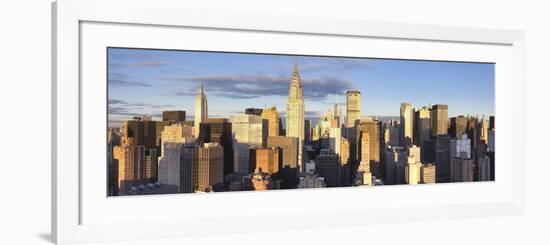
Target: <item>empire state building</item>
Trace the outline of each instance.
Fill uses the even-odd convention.
[[[201,122],[205,122],[208,116],[208,108],[206,95],[204,93],[204,83],[203,85],[202,83],[200,88],[199,93],[196,97],[195,105],[194,124],[194,134],[195,138],[198,138],[200,130],[200,124]]]
[[[299,171],[303,172],[304,170],[302,166],[303,165],[302,158],[303,154],[302,152],[303,148],[304,136],[304,110],[305,112],[304,105],[303,92],[302,83],[300,78],[298,68],[295,64],[292,78],[290,82],[288,98],[286,110],[286,137],[296,137],[299,139],[298,158],[298,165]]]

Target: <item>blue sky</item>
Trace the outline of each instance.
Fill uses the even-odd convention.
[[[398,116],[401,102],[410,102],[416,107],[440,103],[449,105],[449,116],[462,115],[494,115],[494,64],[452,62],[349,58],[251,54],[138,49],[108,48],[108,60],[109,124],[115,126],[122,120],[136,115],[147,114],[157,119],[163,110],[185,110],[189,118],[193,116],[194,102],[200,83],[204,82],[209,108],[209,117],[228,117],[232,114],[243,113],[245,108],[252,107],[277,106],[278,111],[284,113],[286,105],[289,84],[294,64],[298,65],[303,83],[305,98],[306,118],[317,118],[319,114],[328,110],[334,102],[345,103],[345,90],[356,89],[361,92],[361,114],[367,116]]]

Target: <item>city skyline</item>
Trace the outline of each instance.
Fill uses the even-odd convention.
[[[209,108],[209,117],[228,117],[233,114],[244,113],[244,108],[252,107],[261,108],[275,106],[283,113],[286,106],[288,83],[291,79],[293,66],[298,65],[304,86],[305,114],[306,119],[318,119],[320,115],[330,109],[334,103],[345,104],[345,94],[347,90],[356,89],[362,93],[361,106],[361,116],[399,117],[399,105],[403,102],[410,102],[415,108],[440,103],[449,104],[449,116],[462,115],[494,116],[494,64],[432,61],[324,57],[280,55],[230,53],[114,48],[108,48],[108,104],[109,126],[118,127],[123,120],[140,115],[151,115],[155,119],[159,119],[163,110],[185,110],[189,119],[193,119],[196,95],[202,82],[211,105],[224,105]]]
[[[109,72],[109,124],[123,121],[119,128],[107,127],[107,162],[108,176],[107,195],[129,195],[239,191],[256,191],[303,188],[321,188],[355,186],[408,185],[494,180],[495,124],[493,94],[494,81],[481,82],[495,72],[491,64],[340,58],[176,51],[141,50],[115,49],[109,56],[109,66],[122,73]],[[399,120],[387,120],[375,115],[392,115],[395,104],[399,105]],[[276,73],[277,63],[282,69],[292,61],[291,76]],[[387,79],[361,83],[376,74]],[[149,83],[129,79],[117,80],[112,77],[138,77]],[[255,73],[263,66],[271,67],[270,73]],[[345,109],[337,97],[345,92]],[[480,111],[490,112],[486,116],[478,117]],[[197,71],[194,65],[209,68]],[[188,62],[172,68],[176,62]],[[193,99],[180,105],[188,96]]]

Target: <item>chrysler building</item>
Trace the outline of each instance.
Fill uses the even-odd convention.
[[[295,137],[299,139],[298,150],[298,168],[300,172],[304,172],[302,167],[303,163],[302,157],[303,155],[304,129],[304,111],[305,113],[304,104],[302,83],[301,81],[297,65],[295,65],[292,78],[290,82],[288,98],[286,110],[286,137]]]

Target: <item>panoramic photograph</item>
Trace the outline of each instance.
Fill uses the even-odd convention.
[[[107,196],[196,193],[342,187],[355,188],[376,188],[387,185],[422,185],[495,180],[495,63],[390,59],[371,57],[342,57],[289,54],[271,54],[127,48],[108,47],[107,52]]]

